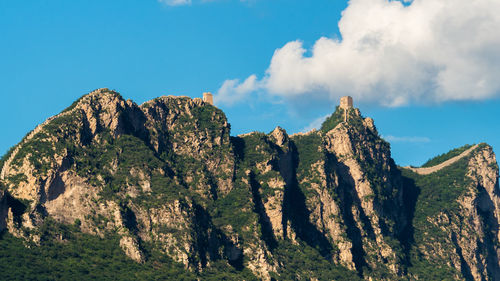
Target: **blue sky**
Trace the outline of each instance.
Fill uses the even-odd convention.
[[[353,96],[363,115],[373,117],[380,132],[391,144],[396,162],[402,165],[420,165],[431,157],[467,143],[487,142],[495,148],[500,147],[498,109],[500,105],[500,40],[493,35],[500,27],[500,17],[492,12],[500,10],[498,1],[486,0],[473,5],[464,0],[418,0],[402,2],[384,0],[318,1],[288,0],[136,1],[52,0],[0,1],[0,46],[1,122],[0,154],[19,142],[24,135],[47,118],[58,113],[79,97],[96,88],[106,87],[117,90],[126,98],[140,103],[162,95],[186,95],[199,98],[204,90],[216,93],[216,104],[226,112],[234,135],[256,130],[268,132],[278,125],[293,134],[312,127],[334,110],[340,96],[348,94]]]

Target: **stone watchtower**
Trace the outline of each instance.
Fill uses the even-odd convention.
[[[207,92],[203,93],[203,101],[206,103],[211,104],[209,105],[214,105],[213,100],[213,96],[210,92]]]
[[[349,109],[353,108],[353,100],[351,96],[345,96],[340,98],[340,108],[344,110],[344,122],[347,122],[348,115]]]
[[[345,109],[343,110],[349,109],[353,107],[353,101],[352,97],[348,96],[343,96],[345,97],[341,97],[340,102],[340,108]]]

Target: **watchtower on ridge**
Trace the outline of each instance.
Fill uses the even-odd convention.
[[[347,122],[348,113],[349,109],[353,108],[353,100],[351,96],[345,96],[340,98],[340,108],[344,110],[344,122]]]
[[[213,95],[209,92],[204,92],[203,95],[203,101],[206,103],[211,104],[209,105],[214,105],[213,100]]]
[[[341,97],[340,102],[340,108],[345,109],[349,109],[353,107],[353,100],[351,96],[343,96],[345,97]]]

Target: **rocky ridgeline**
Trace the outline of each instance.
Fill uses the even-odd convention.
[[[464,278],[468,280],[500,280],[499,261],[500,252],[499,243],[499,210],[500,202],[498,182],[498,168],[496,159],[491,147],[482,144],[477,147],[473,147],[472,155],[465,162],[467,183],[464,187],[461,194],[457,199],[455,208],[436,212],[436,214],[427,218],[428,225],[422,225],[418,226],[421,233],[417,236],[418,249],[425,259],[449,265],[462,274],[455,274],[455,279]],[[433,236],[431,231],[435,231]]]
[[[391,157],[389,144],[380,138],[371,118],[363,118],[357,108],[340,108],[326,121],[321,130],[290,136],[280,127],[267,134],[257,132],[235,137],[230,137],[230,127],[223,112],[199,99],[184,97],[161,97],[140,105],[124,99],[116,92],[100,89],[82,97],[69,108],[40,125],[11,151],[2,167],[0,187],[0,230],[7,230],[15,236],[36,242],[40,240],[39,229],[49,218],[63,224],[78,224],[81,231],[103,237],[111,233],[119,235],[121,248],[131,258],[140,263],[148,261],[147,245],[185,266],[188,271],[201,272],[221,262],[238,271],[250,270],[257,277],[265,280],[278,279],[321,280],[327,270],[334,270],[366,279],[389,280],[404,278],[426,280],[436,268],[451,278],[474,280],[500,280],[498,169],[492,149],[486,145],[478,145],[460,159],[433,173],[421,175],[395,165]],[[321,259],[327,267],[318,270],[293,266],[293,259]]]

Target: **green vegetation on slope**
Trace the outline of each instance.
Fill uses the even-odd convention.
[[[91,184],[102,199],[116,201],[124,209],[131,204],[145,209],[160,208],[175,199],[189,201],[203,214],[195,224],[163,229],[167,232],[191,232],[201,250],[210,243],[204,235],[210,232],[217,233],[216,239],[236,238],[244,250],[263,246],[273,254],[267,257],[270,264],[279,264],[277,274],[271,273],[278,280],[359,280],[356,272],[334,264],[324,252],[324,245],[314,240],[324,236],[305,235],[301,230],[317,230],[310,223],[308,203],[318,201],[308,200],[317,195],[315,184],[328,189],[321,180],[329,165],[323,142],[322,135],[344,121],[343,110],[339,108],[323,123],[321,131],[292,137],[289,143],[278,146],[272,136],[260,133],[230,138],[232,143],[228,144],[229,132],[223,112],[212,106],[193,107],[189,114],[182,114],[182,103],[175,99],[177,108],[175,126],[163,129],[161,122],[153,124],[158,133],[133,133],[114,136],[108,128],[97,128],[97,136],[91,135],[87,141],[81,124],[83,116],[77,111],[53,120],[39,133],[22,146],[14,161],[30,160],[41,175],[53,168],[54,156],[67,155],[65,169],[71,169]],[[0,269],[5,279],[67,280],[71,279],[170,280],[255,280],[249,269],[244,267],[251,257],[243,255],[242,266],[229,265],[225,254],[216,255],[201,272],[189,271],[157,250],[162,246],[140,241],[140,247],[148,260],[143,264],[133,262],[120,250],[118,234],[109,233],[103,238],[81,233],[78,221],[73,225],[60,225],[49,218],[40,229],[41,244],[26,248],[22,241],[6,233],[0,236]],[[440,242],[447,238],[446,234],[427,220],[441,212],[452,213],[458,209],[457,199],[464,193],[469,182],[465,174],[468,158],[462,160],[432,175],[422,176],[403,169],[403,175],[413,181],[419,193],[414,220],[416,246],[428,237]],[[355,156],[375,192],[375,201],[382,203],[385,211],[395,206],[389,204],[396,194],[395,184],[382,175],[386,167],[380,156],[388,155],[389,145],[363,124],[364,118],[351,108],[348,123],[340,126],[347,131],[355,144]],[[274,237],[264,206],[272,196],[280,196],[284,193],[294,209],[305,210],[290,212],[285,204],[279,206],[293,227],[299,230],[295,245],[280,237]],[[415,246],[411,251],[411,265],[409,272],[427,280],[444,279],[461,274],[442,263],[430,264]],[[393,279],[385,265],[373,269],[364,266],[362,274],[379,279]],[[436,165],[460,153],[471,146],[465,146],[429,160],[424,166]],[[270,180],[284,181],[290,161],[296,174],[287,178],[288,188],[270,187]],[[227,167],[210,171],[207,162],[214,159],[224,162],[234,156],[236,161]],[[402,262],[402,254],[397,241],[387,235],[386,240]],[[219,178],[234,179],[224,189],[227,193],[218,191],[217,182]],[[149,137],[161,138],[162,149],[157,154]],[[393,221],[381,216],[380,223],[392,233]],[[19,174],[8,178],[10,183],[20,183],[25,175]],[[145,177],[150,184],[150,191],[143,192],[141,184]],[[382,265],[369,251],[365,260]],[[201,140],[195,153],[189,149],[194,140]],[[338,201],[337,190],[330,188],[331,195]],[[222,137],[222,142],[213,147],[215,137]],[[217,244],[217,251],[225,251],[230,248]],[[195,253],[188,253],[193,261],[199,258]],[[173,150],[173,144],[188,150]],[[328,166],[316,169],[316,163]],[[10,152],[0,160],[0,167]],[[101,216],[94,220],[109,220]]]
[[[12,146],[0,159],[0,172],[3,168],[4,163],[8,160],[8,159],[12,153],[15,148],[15,146]]]
[[[455,250],[449,237],[450,233],[444,231],[439,227],[428,221],[431,219],[435,219],[438,214],[443,214],[451,220],[448,224],[461,224],[460,213],[460,206],[457,200],[469,190],[472,181],[467,175],[469,159],[473,156],[469,156],[463,158],[451,165],[428,175],[419,175],[407,169],[402,169],[402,176],[409,180],[406,182],[411,184],[405,188],[409,188],[417,195],[412,225],[414,229],[413,246],[410,253],[411,262],[410,273],[416,275],[425,280],[455,280],[455,276],[461,276],[461,273],[448,265],[446,261],[436,260],[430,263],[422,251],[429,253],[435,251],[434,247],[431,243],[438,243],[447,247],[440,250],[453,254]],[[465,146],[454,150],[450,152],[456,156],[471,146]],[[448,154],[443,154],[441,160],[434,162],[436,164],[450,158]],[[460,221],[453,221],[456,217]]]
[[[466,157],[453,164],[429,175],[419,175],[407,169],[402,169],[403,176],[413,179],[420,192],[416,206],[414,224],[416,227],[426,223],[426,218],[434,216],[440,212],[444,212],[456,209],[459,206],[457,200],[466,190],[471,181],[466,175],[469,157]]]
[[[320,131],[326,133],[331,130],[335,128],[340,123],[344,122],[344,110],[337,106],[335,112],[324,121],[321,127]],[[359,113],[356,108],[350,108],[347,113],[348,115],[347,122],[353,127],[357,129],[363,129],[363,117]]]
[[[419,277],[419,280],[431,280],[450,281],[454,281],[456,280],[455,276],[460,276],[460,273],[455,269],[447,265],[437,263],[426,260],[422,257],[418,257],[417,259],[412,260],[412,267],[409,268],[409,273]]]
[[[473,146],[468,144],[466,145],[452,150],[446,153],[437,156],[430,159],[425,163],[421,166],[424,167],[431,167],[442,163],[454,157],[459,155],[463,152]]]
[[[324,154],[322,148],[323,141],[321,137],[318,133],[312,133],[305,135],[295,135],[292,139],[297,149],[297,152],[299,159],[297,170],[306,172],[306,171],[310,172],[311,165],[321,160],[324,160]],[[308,178],[311,176],[310,173],[300,174],[304,178]]]
[[[344,110],[337,106],[335,112],[324,121],[322,125],[320,130],[326,133],[334,128],[340,123],[344,121]]]
[[[289,240],[282,240],[275,253],[282,266],[278,272],[279,276],[274,276],[276,280],[313,280],[314,276],[318,280],[348,280],[352,281],[361,280],[355,272],[338,265],[334,265],[331,261],[328,261],[320,255],[318,251],[304,243],[300,243],[300,245],[293,245]]]
[[[254,190],[251,188],[256,188],[264,201],[269,196],[273,195],[274,190],[270,188],[267,184],[270,177],[279,177],[279,172],[274,169],[265,174],[261,174],[256,167],[257,164],[278,156],[277,151],[270,146],[270,142],[267,135],[263,133],[255,133],[242,137],[231,137],[236,160],[236,169],[234,177],[232,190],[228,194],[223,197],[218,198],[214,203],[214,208],[212,212],[214,216],[214,222],[218,225],[223,226],[229,224],[235,229],[246,243],[258,243],[254,234],[262,231],[258,222],[258,212],[255,208],[255,204],[253,196]],[[263,182],[264,184],[256,186],[258,182]]]
[[[296,147],[298,158],[298,163],[296,172],[297,176],[297,181],[300,183],[299,186],[302,191],[307,198],[318,195],[311,189],[311,184],[316,183],[319,187],[322,184],[318,169],[311,166],[322,161],[324,166],[325,156],[323,149],[323,141],[319,133],[316,132],[305,135],[299,135],[293,136],[292,140]]]
[[[47,219],[39,231],[41,238],[40,245],[31,245],[27,248],[22,240],[14,237],[8,233],[0,233],[0,271],[2,280],[194,280],[198,279],[205,280],[257,280],[248,270],[238,271],[223,262],[216,262],[214,267],[202,273],[196,273],[185,270],[183,265],[176,263],[165,255],[156,252],[152,246],[145,243],[144,248],[148,255],[147,261],[142,264],[136,262],[127,257],[119,245],[119,239],[116,235],[108,234],[105,238],[101,238],[80,232],[78,224],[70,225],[63,225]]]
[[[143,241],[141,245],[147,259],[145,263],[138,263],[128,258],[119,246],[119,237],[111,233],[106,234],[104,238],[83,233],[79,229],[79,221],[72,225],[60,224],[48,218],[36,233],[42,237],[38,245],[33,244],[14,237],[6,232],[0,234],[0,270],[3,279],[8,280],[197,280],[259,280],[246,268],[239,270],[229,265],[223,260],[212,262],[211,266],[200,272],[195,272],[184,269],[183,265],[175,262],[165,255],[155,250],[154,245]],[[286,240],[281,240],[274,253],[281,265],[278,275],[272,274],[277,280],[310,280],[311,276],[320,280],[360,280],[355,272],[334,264],[320,255],[317,249],[312,248],[306,244],[294,245]]]
[[[281,149],[270,140],[268,135],[261,133],[252,133],[241,138],[243,148],[242,159],[239,160],[238,167],[239,175],[246,178],[249,176],[244,173],[249,170],[255,177],[255,182],[264,182],[260,188],[260,192],[263,200],[274,194],[274,190],[267,185],[267,182],[272,178],[281,178],[279,171],[278,162],[279,156]],[[257,164],[265,164],[269,165],[273,168],[265,173],[261,173],[257,167]]]
[[[185,272],[181,265],[177,264],[165,257],[157,256],[152,258],[145,264],[139,264],[128,258],[119,246],[119,239],[115,236],[110,236],[103,239],[96,236],[80,233],[76,225],[59,225],[52,222],[47,222],[41,228],[42,239],[39,245],[32,245],[28,248],[24,245],[22,240],[18,239],[7,233],[2,234],[0,241],[0,272],[3,280],[171,280],[175,279],[182,280],[193,280],[195,276],[191,273]],[[63,237],[63,241],[57,241],[56,236]]]

